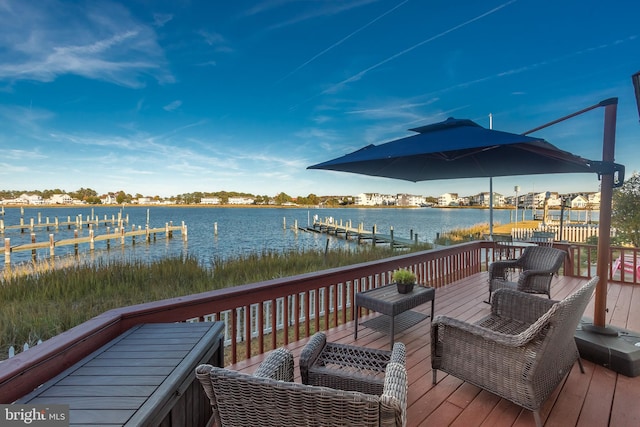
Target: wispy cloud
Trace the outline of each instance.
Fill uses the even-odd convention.
[[[407,3],[410,0],[405,0],[395,6],[367,23],[331,45],[297,67],[279,80],[276,84],[280,83],[306,66],[331,50],[337,47],[352,37],[375,23],[400,7]]]
[[[338,83],[333,85],[322,92],[324,94],[328,94],[335,93],[342,89],[348,84],[360,80],[368,73],[418,48],[424,45],[440,38],[499,11],[507,6],[516,2],[518,0],[511,0],[471,19],[450,28],[436,35],[424,40],[389,57],[373,65]]]
[[[182,101],[178,100],[176,100],[167,105],[163,107],[164,110],[169,111],[173,111],[177,109],[182,105]]]
[[[516,75],[537,70],[541,68],[574,59],[580,56],[595,53],[601,50],[618,46],[624,43],[635,41],[638,37],[636,34],[625,38],[615,40],[608,43],[602,43],[596,46],[592,46],[552,58],[546,58],[536,62],[500,71],[499,72],[463,82],[421,95],[421,97],[431,97],[455,90],[467,88],[479,84],[488,82],[497,79]],[[521,91],[514,91],[513,95],[521,95],[525,93]]]
[[[128,87],[140,87],[145,85],[145,80],[149,75],[162,83],[173,82],[173,77],[167,69],[164,54],[156,40],[156,34],[150,26],[138,22],[123,6],[109,2],[78,4],[71,4],[52,1],[41,4],[6,0],[6,13],[0,14],[0,26],[4,29],[0,34],[0,80],[10,81],[27,80],[50,82],[63,75],[72,74],[91,79],[106,81]]]
[[[159,14],[157,13],[153,15],[154,17],[154,25],[157,27],[163,27],[165,24],[173,19],[173,15],[169,14]]]
[[[28,168],[24,166],[18,166],[14,164],[8,163],[0,162],[0,175],[5,175],[9,176],[16,173],[21,173],[28,172]]]
[[[340,0],[336,1],[325,2],[324,7],[314,7],[309,10],[302,12],[288,20],[273,25],[269,27],[270,30],[274,30],[301,23],[308,20],[326,16],[336,15],[346,11],[379,1],[380,0],[361,0],[349,1]]]

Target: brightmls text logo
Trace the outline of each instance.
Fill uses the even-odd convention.
[[[16,404],[14,405],[0,405],[0,427],[19,426],[23,426],[27,425],[31,426],[48,427],[69,427],[69,405],[38,405]]]

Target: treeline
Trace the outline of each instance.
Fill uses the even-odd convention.
[[[282,192],[273,197],[266,195],[256,195],[248,193],[228,191],[206,192],[191,192],[165,198],[158,196],[145,196],[139,193],[134,195],[121,191],[109,193],[118,204],[129,203],[147,197],[156,203],[166,201],[176,204],[199,204],[203,198],[219,198],[221,204],[227,204],[231,197],[241,197],[253,199],[255,205],[285,205],[289,203],[294,203],[300,205],[314,205],[339,206],[353,204],[353,198],[342,196],[318,196],[314,194],[294,197]],[[94,190],[90,188],[81,188],[76,191],[68,192],[60,189],[44,190],[0,190],[0,200],[16,199],[23,194],[38,195],[46,200],[57,194],[67,194],[72,198],[90,204],[101,204],[101,196]]]
[[[301,196],[293,197],[283,192],[273,197],[266,195],[254,195],[249,193],[220,191],[215,192],[198,192],[186,193],[170,198],[171,201],[177,204],[198,204],[204,198],[219,198],[221,204],[228,204],[229,198],[236,197],[243,197],[253,199],[255,205],[266,205],[270,204],[281,205],[285,205],[289,203],[294,203],[300,205],[318,205],[337,206],[351,204],[353,203],[352,198],[341,196],[318,196],[312,193],[306,196]]]
[[[50,198],[56,194],[67,194],[74,199],[83,201],[92,204],[100,204],[101,202],[99,195],[95,190],[88,188],[81,188],[74,192],[68,192],[60,189],[42,190],[0,190],[0,200],[12,199],[16,199],[23,194],[35,195],[39,195],[45,200]]]

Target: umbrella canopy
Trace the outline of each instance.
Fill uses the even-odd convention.
[[[416,182],[428,180],[507,176],[537,174],[594,172],[593,162],[559,149],[542,139],[489,129],[483,127],[470,120],[450,118],[443,122],[412,129],[418,134],[396,140],[379,145],[370,145],[344,156],[308,167],[308,169],[324,169],[400,179]]]
[[[414,129],[418,134],[376,146],[370,145],[347,155],[308,167],[308,169],[325,169],[416,181],[443,179],[561,173],[597,172],[602,178],[601,190],[602,196],[598,246],[598,274],[600,278],[596,292],[596,301],[594,313],[594,327],[605,328],[607,262],[611,216],[612,188],[622,185],[624,178],[624,166],[613,162],[614,157],[617,98],[612,98],[527,132],[533,132],[576,116],[599,107],[605,107],[603,161],[591,161],[561,150],[542,139],[488,129],[482,127],[470,120],[447,119],[446,121]]]

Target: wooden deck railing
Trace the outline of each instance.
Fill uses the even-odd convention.
[[[419,283],[438,288],[487,269],[493,257],[492,242],[476,241],[359,264],[239,286],[111,310],[46,341],[0,364],[0,403],[11,403],[77,362],[133,326],[143,323],[219,320],[225,321],[229,356],[232,363],[309,336],[317,330],[326,330],[353,320],[355,314],[351,307],[356,292],[390,283],[392,272],[399,268],[409,268],[417,274]],[[557,245],[571,253],[563,269],[565,275],[590,278],[591,269],[581,267],[596,259],[592,251],[596,247],[584,245]]]

